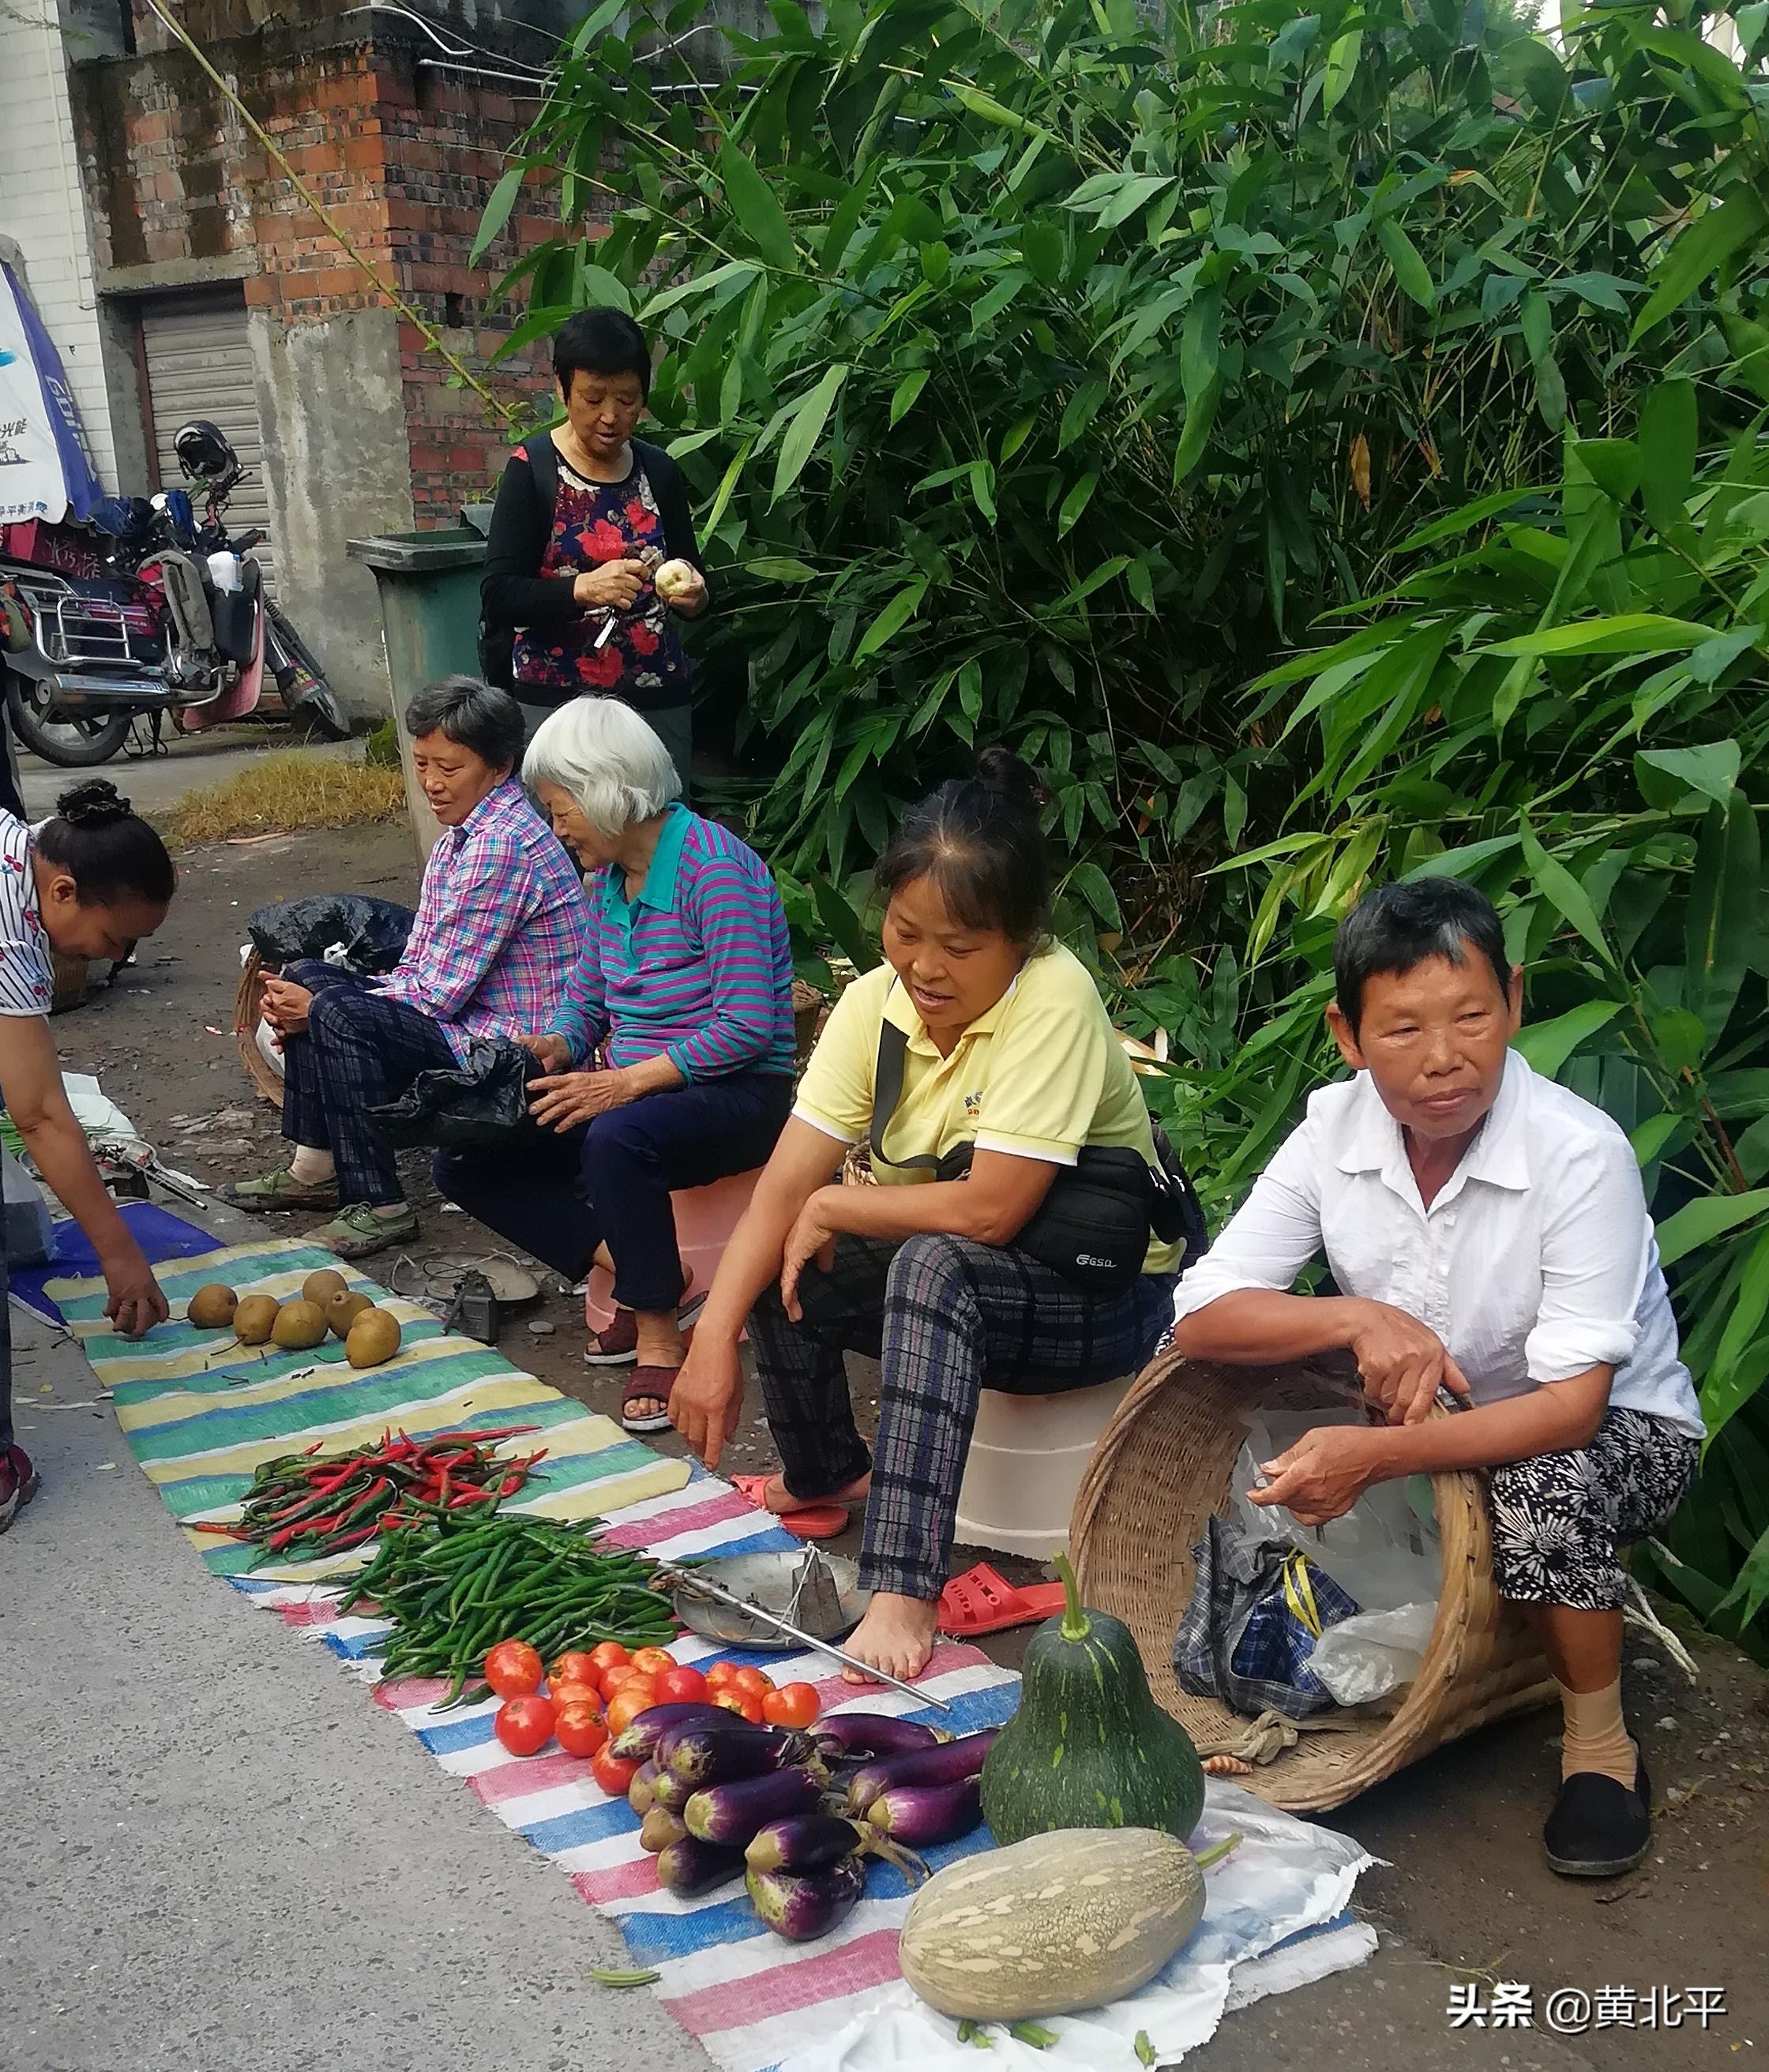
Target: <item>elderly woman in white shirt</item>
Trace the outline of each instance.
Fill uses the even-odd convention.
[[[1520,1024],[1524,974],[1508,963],[1499,916],[1483,894],[1455,880],[1435,878],[1385,887],[1368,896],[1339,931],[1330,1025],[1353,1079],[1320,1091],[1207,1256],[1181,1281],[1173,1342],[1187,1357],[1263,1366],[1349,1349],[1380,1422],[1317,1428],[1261,1470],[1269,1479],[1252,1498],[1314,1526],[1344,1514],[1371,1484],[1420,1472],[1487,1471],[1497,1587],[1532,1618],[1562,1693],[1562,1784],[1543,1832],[1550,1865],[1565,1875],[1614,1876],[1638,1863],[1648,1845],[1650,1795],[1644,1764],[1623,1720],[1619,1681],[1624,1577],[1617,1548],[1663,1526],[1693,1478],[1704,1426],[1678,1341],[1635,1158],[1627,1136],[1603,1112],[1537,1075],[1509,1046]],[[1323,1254],[1339,1293],[1311,1297],[1291,1292],[1300,1269]],[[1425,1421],[1441,1392],[1463,1415]]]

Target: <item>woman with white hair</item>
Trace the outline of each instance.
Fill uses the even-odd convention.
[[[631,709],[614,700],[577,699],[560,708],[540,726],[525,755],[523,775],[586,871],[591,916],[588,945],[546,1030],[521,1038],[548,1070],[531,1084],[532,1113],[557,1139],[545,1158],[513,1163],[445,1153],[436,1162],[438,1187],[475,1216],[574,1281],[599,1256],[613,1268],[616,1317],[586,1352],[591,1366],[630,1366],[621,1421],[635,1433],[665,1429],[667,1400],[685,1352],[681,1328],[704,1299],[682,1271],[670,1198],[673,1190],[699,1186],[765,1163],[791,1110],[794,1066],[792,972],[785,912],[765,863],[738,837],[682,804],[677,770],[659,737]]]

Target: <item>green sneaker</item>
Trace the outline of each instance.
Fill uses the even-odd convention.
[[[335,1209],[339,1206],[339,1195],[335,1179],[322,1183],[301,1183],[286,1168],[257,1179],[228,1183],[218,1190],[220,1198],[232,1207],[257,1213]]]
[[[401,1202],[397,1217],[382,1216],[372,1204],[355,1203],[344,1208],[331,1222],[306,1235],[310,1242],[323,1246],[348,1261],[364,1258],[394,1245],[412,1242],[418,1234],[418,1219],[409,1206]]]

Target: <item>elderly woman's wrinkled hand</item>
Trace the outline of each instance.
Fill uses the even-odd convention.
[[[571,1062],[570,1047],[564,1037],[552,1033],[532,1033],[517,1035],[516,1042],[528,1050],[551,1073],[561,1073]]]
[[[619,1070],[547,1075],[529,1082],[531,1115],[541,1126],[561,1133],[636,1098],[627,1075]]]
[[[573,586],[573,602],[582,609],[607,608],[622,611],[629,610],[649,578],[644,563],[624,558],[607,562],[578,574]]]
[[[1269,1478],[1264,1486],[1247,1494],[1255,1506],[1285,1507],[1300,1525],[1321,1526],[1348,1512],[1376,1477],[1377,1461],[1374,1435],[1368,1428],[1327,1425],[1310,1431],[1275,1460],[1261,1463],[1261,1472]]]
[[[313,995],[309,989],[289,981],[274,978],[265,980],[261,1002],[262,1017],[280,1036],[285,1038],[305,1033]]]
[[[1356,1361],[1367,1402],[1381,1410],[1390,1424],[1417,1424],[1430,1413],[1441,1386],[1455,1396],[1467,1400],[1471,1391],[1459,1367],[1433,1330],[1407,1313],[1387,1303],[1368,1300],[1360,1305],[1362,1320],[1348,1343]]]
[[[802,1314],[798,1296],[799,1281],[804,1266],[813,1260],[824,1272],[833,1268],[837,1232],[828,1216],[828,1197],[839,1194],[839,1189],[827,1186],[813,1193],[806,1202],[784,1242],[780,1285],[783,1305],[789,1318],[795,1322],[801,1321]]]

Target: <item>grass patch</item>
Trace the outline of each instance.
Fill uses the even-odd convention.
[[[188,794],[168,817],[163,830],[172,847],[185,848],[240,837],[393,821],[404,816],[404,783],[400,769],[292,750],[266,755],[231,778]]]

